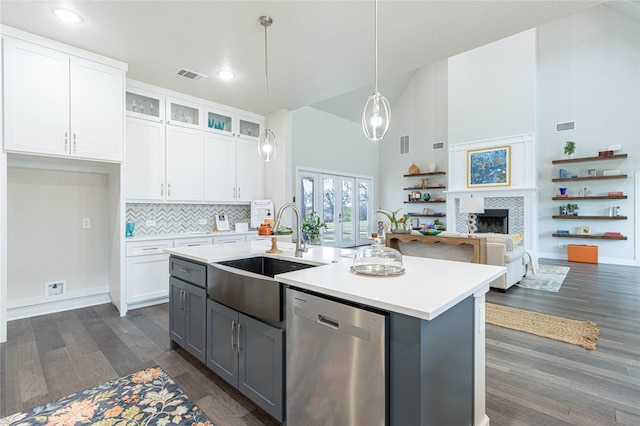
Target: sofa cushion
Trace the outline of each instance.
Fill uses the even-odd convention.
[[[507,252],[513,250],[514,246],[512,235],[508,234],[482,233],[481,233],[476,235],[480,236],[485,237],[488,243],[500,243],[505,244],[505,248]]]
[[[506,252],[504,258],[505,256],[505,264],[510,263],[518,259],[522,260],[525,254],[525,250],[523,247],[517,246],[519,247],[514,247],[513,250],[507,251]]]

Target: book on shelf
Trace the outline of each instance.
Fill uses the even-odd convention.
[[[613,192],[609,192],[608,195],[608,196],[613,197],[624,196],[624,193],[621,191],[617,191]]]
[[[567,235],[571,233],[567,230],[557,230],[557,232],[555,233],[560,234]]]
[[[623,235],[619,232],[606,232],[605,231],[604,236],[615,237],[620,237]]]

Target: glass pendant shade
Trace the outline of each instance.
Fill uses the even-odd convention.
[[[261,132],[258,141],[257,148],[259,157],[262,161],[267,162],[274,160],[276,155],[277,149],[276,139],[275,135],[271,130],[267,128]]]
[[[369,97],[365,105],[362,117],[362,127],[366,137],[370,140],[375,141],[382,140],[386,134],[389,127],[391,116],[391,110],[388,100],[378,92],[376,92]]]

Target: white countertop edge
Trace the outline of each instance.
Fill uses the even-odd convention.
[[[432,320],[441,314],[459,303],[469,297],[479,293],[486,294],[489,290],[489,282],[503,274],[498,272],[493,277],[482,282],[465,292],[452,299],[435,310],[430,312],[414,309],[405,306],[394,304],[357,295],[351,293],[347,293],[308,284],[287,278],[286,274],[276,275],[278,281],[296,288],[300,288],[352,302],[361,303],[361,304],[388,311],[426,320]]]
[[[168,240],[188,238],[211,237],[253,235],[261,237],[276,237],[280,238],[291,237],[291,235],[259,235],[256,229],[244,232],[229,231],[215,232],[211,231],[195,232],[188,232],[172,234],[161,234],[145,236],[140,236],[126,237],[124,242],[138,242],[160,240]]]

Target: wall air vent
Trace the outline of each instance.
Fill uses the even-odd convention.
[[[409,152],[409,147],[410,149],[409,142],[410,138],[409,135],[405,135],[400,137],[400,154],[408,154]]]
[[[177,71],[177,75],[182,76],[191,80],[198,81],[204,80],[207,76],[203,74],[197,73],[197,72],[185,69],[181,69]]]
[[[433,143],[432,148],[434,150],[440,150],[444,149],[444,142],[436,142],[438,143]]]
[[[556,130],[557,132],[575,130],[575,121],[569,121],[571,122],[560,123],[556,124]]]

